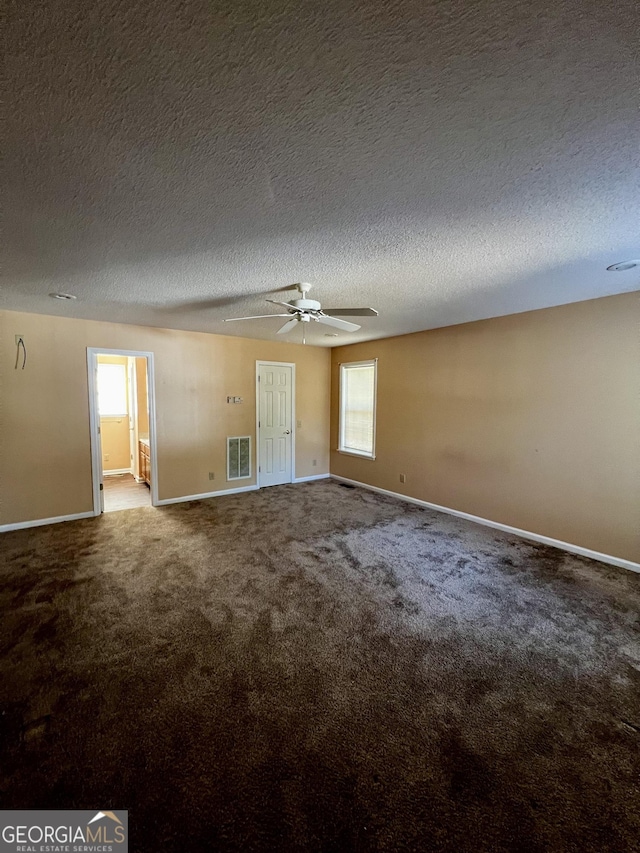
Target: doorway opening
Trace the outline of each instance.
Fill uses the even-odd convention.
[[[157,483],[155,457],[155,411],[153,391],[153,354],[144,352],[88,348],[89,388],[94,514],[153,505],[157,505]]]

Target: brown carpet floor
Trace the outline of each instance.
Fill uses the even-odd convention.
[[[1,537],[0,795],[5,808],[128,808],[133,851],[337,851],[632,851],[640,839],[640,577],[368,492],[321,481],[160,508],[143,508],[76,522],[10,533]]]

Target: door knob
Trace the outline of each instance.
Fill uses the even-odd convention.
[[[291,431],[290,430],[286,430],[284,434],[288,435],[288,433],[289,435]]]

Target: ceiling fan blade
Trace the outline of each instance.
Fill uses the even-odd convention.
[[[323,313],[332,316],[357,316],[361,317],[368,316],[378,316],[378,311],[371,308],[338,308],[334,309],[323,309]]]
[[[265,296],[270,293],[287,292],[291,290],[290,285],[282,288],[247,292],[241,294],[224,296],[206,299],[181,301],[168,303],[155,306],[154,310],[162,313],[187,312],[193,312],[221,308],[227,308],[232,305],[246,300],[250,298],[256,298],[261,296]]]
[[[362,326],[336,318],[322,315],[322,316],[317,317],[318,322],[343,331],[354,332],[360,329]]]
[[[289,303],[277,300],[267,299],[266,301],[274,304],[286,307],[291,311],[300,312],[303,310],[294,306]]]
[[[278,330],[277,334],[285,334],[291,331],[297,325],[299,321],[297,317],[291,319],[286,323]]]
[[[288,314],[272,314],[274,313],[266,315],[258,315],[246,317],[234,318],[227,318],[222,321],[225,322],[231,322],[243,320],[248,320],[268,318],[275,317],[288,317]]]

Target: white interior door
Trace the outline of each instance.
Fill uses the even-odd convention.
[[[291,483],[293,479],[292,454],[293,442],[293,369],[292,365],[270,364],[258,364],[258,396],[259,400],[258,421],[258,483],[260,487]]]

